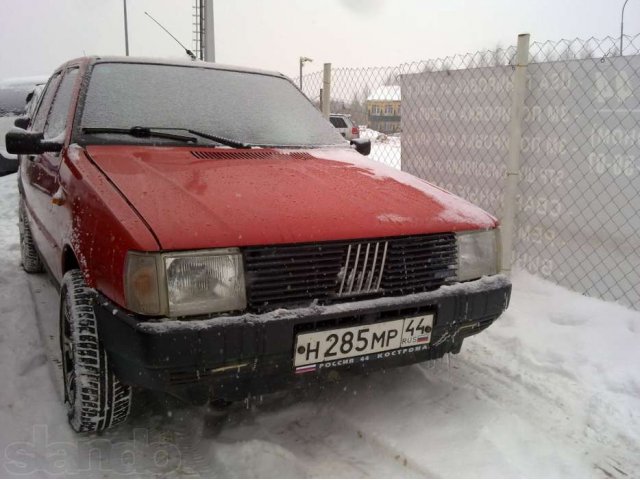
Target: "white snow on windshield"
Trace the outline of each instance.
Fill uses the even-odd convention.
[[[326,145],[343,144],[344,140],[303,95],[286,79],[269,75],[194,67],[145,64],[107,63],[95,65],[92,73],[81,124],[85,127],[105,127],[128,128],[135,126],[163,128],[192,129],[256,145]]]

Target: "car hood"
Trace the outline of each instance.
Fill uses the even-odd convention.
[[[413,176],[367,159],[350,149],[336,148],[303,150],[263,149],[243,150],[204,148],[119,146],[88,146],[87,154],[122,193],[148,224],[164,250],[180,250],[221,247],[295,243],[436,233],[496,227],[496,219],[474,205]]]

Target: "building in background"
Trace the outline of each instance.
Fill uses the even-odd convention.
[[[399,85],[386,85],[378,88],[368,95],[366,100],[367,108],[368,124],[369,128],[388,134],[396,133],[400,131],[401,107],[401,89]]]

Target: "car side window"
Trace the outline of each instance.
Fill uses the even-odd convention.
[[[79,69],[74,68],[67,71],[61,81],[53,102],[45,127],[44,134],[45,138],[51,139],[56,137],[63,133],[65,129],[72,97],[73,90]]]
[[[58,86],[61,73],[56,73],[50,79],[31,123],[32,125],[32,130],[36,132],[43,132],[45,124],[51,103]]]
[[[348,128],[344,119],[340,117],[330,117],[330,121],[335,128]]]

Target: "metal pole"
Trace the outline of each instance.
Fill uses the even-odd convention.
[[[205,61],[210,62],[215,62],[215,43],[214,20],[214,7],[213,0],[205,0],[205,7],[204,11],[205,17],[204,27],[205,49]]]
[[[129,56],[129,51],[128,30],[127,9],[127,0],[123,0],[124,2],[124,22],[125,44],[125,50],[126,56]]]
[[[629,0],[625,0],[625,1],[622,8],[621,17],[621,24],[620,43],[620,56],[624,55],[623,54],[623,31],[624,13],[626,5],[628,1]]]
[[[331,85],[331,63],[324,63],[323,79],[322,112],[323,116],[328,120],[330,113],[330,103],[331,95],[330,91]]]
[[[299,82],[299,87],[302,92],[303,78],[302,80],[303,67],[304,63],[313,61],[314,60],[308,57],[301,56],[300,58],[299,56],[299,69],[300,73]]]
[[[203,14],[204,8],[204,0],[198,0],[199,4],[199,15],[200,13],[199,22],[199,26],[200,32],[199,36],[200,46],[200,60],[204,61],[204,56],[205,34],[205,30]]]
[[[530,34],[520,34],[518,37],[515,70],[513,80],[511,114],[509,126],[509,147],[507,163],[507,172],[505,189],[503,201],[503,215],[500,232],[501,238],[501,272],[510,275],[513,252],[513,240],[515,232],[516,200],[520,171],[522,128],[527,82],[527,68],[529,61],[529,50]]]

